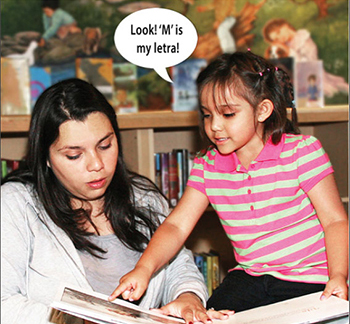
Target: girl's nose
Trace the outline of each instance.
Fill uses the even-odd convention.
[[[221,120],[220,116],[216,116],[214,115],[212,119],[211,126],[212,131],[218,131],[222,130],[222,118]]]

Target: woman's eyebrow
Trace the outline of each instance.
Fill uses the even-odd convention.
[[[59,151],[67,149],[73,150],[76,149],[81,149],[82,147],[78,145],[74,145],[70,146],[71,145],[67,145],[57,150]],[[109,133],[97,142],[97,146],[98,145],[108,138],[112,136],[114,133],[115,132],[111,132]]]

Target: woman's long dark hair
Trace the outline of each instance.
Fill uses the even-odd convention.
[[[116,135],[119,151],[117,165],[113,178],[105,193],[104,200],[104,213],[109,220],[116,235],[125,245],[134,250],[142,252],[149,240],[148,235],[140,230],[140,225],[147,227],[149,235],[153,234],[158,225],[158,214],[152,207],[142,208],[136,204],[133,188],[137,188],[145,193],[152,191],[161,198],[161,194],[151,181],[128,170],[123,159],[123,154],[120,134],[115,111],[102,94],[90,84],[80,79],[70,79],[58,83],[45,90],[37,101],[32,114],[28,140],[28,148],[25,168],[9,174],[4,180],[4,182],[14,181],[32,184],[39,200],[43,205],[46,211],[55,224],[66,232],[73,242],[76,248],[80,250],[85,250],[97,257],[96,251],[103,252],[100,248],[91,243],[88,238],[90,234],[85,231],[83,224],[89,220],[94,227],[89,210],[79,209],[73,209],[71,204],[72,194],[63,187],[47,164],[49,157],[49,148],[59,136],[59,126],[67,120],[84,121],[90,113],[100,112],[106,115],[110,121]]]
[[[270,135],[273,143],[276,144],[280,141],[283,133],[290,133],[299,134],[296,111],[294,104],[293,86],[287,73],[281,69],[277,68],[271,63],[265,59],[248,51],[247,53],[240,52],[236,52],[232,54],[223,54],[207,66],[198,76],[197,82],[199,97],[207,84],[212,87],[213,97],[215,101],[214,91],[221,91],[223,98],[225,98],[225,91],[228,89],[238,96],[246,100],[255,110],[260,102],[268,98],[274,105],[274,110],[264,123],[264,131],[263,138],[265,142]],[[287,108],[292,108],[292,120],[287,119]]]

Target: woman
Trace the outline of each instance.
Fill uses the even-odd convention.
[[[144,250],[151,236],[168,211],[167,203],[155,186],[148,179],[130,172],[125,166],[119,130],[114,110],[100,92],[87,82],[77,79],[69,79],[56,84],[46,90],[39,98],[34,108],[29,132],[27,160],[27,168],[8,175],[2,186],[1,206],[2,222],[2,318],[5,323],[82,323],[81,319],[53,311],[49,306],[53,300],[59,286],[63,283],[92,289],[101,293],[110,294],[121,277],[133,268]],[[166,314],[182,317],[188,322],[196,320],[207,321],[211,318],[223,318],[223,314],[215,311],[206,312],[204,306],[207,295],[204,282],[193,261],[191,253],[183,248],[176,257],[153,277],[146,294],[140,302],[140,306],[148,309],[166,305],[160,311]]]

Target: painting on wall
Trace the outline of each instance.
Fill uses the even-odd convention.
[[[150,8],[167,8],[178,12],[187,17],[195,25],[198,35],[198,44],[191,57],[209,61],[226,52],[245,51],[249,48],[253,52],[267,58],[275,58],[292,57],[295,62],[323,60],[323,79],[326,104],[343,104],[348,102],[348,0],[313,0],[307,1],[285,0],[153,0],[149,1],[117,0],[57,0],[57,9],[49,11],[42,6],[43,0],[2,0],[1,5],[2,16],[1,25],[2,56],[20,55],[27,57],[34,65],[48,65],[63,64],[74,60],[78,57],[112,57],[114,63],[125,63],[125,59],[119,55],[114,45],[113,36],[116,28],[123,18],[139,10]],[[53,30],[50,26],[50,16],[58,13],[65,18],[66,23]]]

